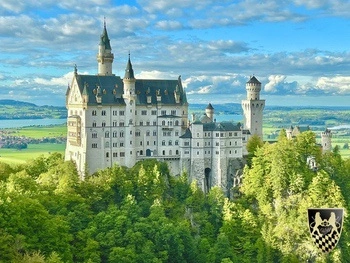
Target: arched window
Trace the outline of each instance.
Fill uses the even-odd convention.
[[[109,132],[107,130],[105,133],[105,138],[109,138]]]

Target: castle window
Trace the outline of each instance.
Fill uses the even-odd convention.
[[[152,110],[151,113],[151,115],[157,115],[157,111],[156,110]]]
[[[142,134],[141,133],[140,131],[136,131],[135,134],[136,137],[138,137]]]
[[[143,155],[143,151],[141,149],[140,151],[140,155]]]
[[[219,146],[219,142],[216,142],[216,146]]]
[[[141,142],[140,140],[140,146],[144,145],[143,144],[142,140]]]
[[[96,127],[96,122],[94,121],[93,120],[92,127]]]
[[[108,141],[106,142],[105,143],[105,148],[109,148],[109,146],[110,146]]]
[[[106,111],[104,110],[103,109],[101,113],[103,117],[104,116],[106,115]]]
[[[179,126],[179,121],[177,119],[175,122],[175,126]]]
[[[157,136],[157,132],[155,131],[153,131],[153,136]]]
[[[130,141],[130,145],[132,145],[132,141]]]
[[[219,153],[219,151],[216,151],[217,156]]]
[[[154,146],[156,146],[156,141],[153,141]]]
[[[172,146],[172,142],[171,139],[168,143],[169,146]]]
[[[179,153],[179,150],[176,150],[176,155],[180,154]]]
[[[148,126],[150,126],[150,121],[147,121],[146,124]]]
[[[199,142],[197,142],[197,147],[199,147]]]
[[[105,127],[106,126],[106,122],[104,120],[102,123],[102,127]]]
[[[113,143],[113,147],[117,147],[117,143]]]
[[[237,132],[234,132],[234,136],[237,136]]]
[[[106,152],[106,158],[109,158],[109,152]]]
[[[141,115],[147,115],[147,111],[146,110],[142,110],[141,113]]]
[[[119,126],[123,127],[124,126],[124,122],[120,122],[119,125]]]
[[[171,115],[176,115],[176,110],[171,110]]]
[[[122,142],[120,142],[120,147],[124,147],[124,143]]]
[[[175,145],[179,145],[179,143],[177,139],[175,142]]]
[[[92,134],[92,138],[97,138],[97,133],[95,132],[93,133]]]
[[[232,136],[232,132],[229,132],[229,136]]]
[[[162,142],[162,146],[165,146],[166,144],[164,140]]]
[[[92,112],[92,116],[96,116],[96,110],[93,110]]]
[[[216,133],[216,137],[219,137],[220,134],[218,133]]]
[[[179,132],[177,131],[175,131],[175,136],[179,136]]]
[[[150,144],[148,140],[146,144],[147,144],[148,147]]]
[[[197,155],[199,155],[199,151],[197,151]]]
[[[161,110],[161,115],[166,115],[166,110]]]
[[[197,133],[197,137],[200,137],[200,133]]]
[[[120,116],[124,116],[124,111],[122,110],[120,110],[119,113]]]
[[[162,124],[162,126],[165,126],[165,121],[163,119]]]
[[[189,142],[187,141],[185,141],[184,144],[184,146],[189,146]]]
[[[113,157],[118,157],[118,153],[117,152],[113,152]]]
[[[117,125],[117,121],[113,121],[113,127],[116,127]]]
[[[120,152],[120,157],[125,157],[125,152]]]
[[[140,126],[143,126],[143,121],[140,121]]]
[[[150,131],[146,131],[146,136],[150,136]]]
[[[116,138],[117,136],[117,131],[113,131],[113,138]]]
[[[113,116],[117,116],[117,112],[119,111],[113,110]]]
[[[97,143],[92,143],[92,148],[97,148]]]
[[[157,122],[155,121],[153,121],[153,126],[156,126],[157,124]]]
[[[109,131],[105,132],[105,138],[109,138],[109,132],[107,132]]]
[[[165,150],[164,149],[162,153],[163,153],[164,156],[165,154]]]
[[[120,137],[124,137],[124,132],[122,130],[120,133]]]

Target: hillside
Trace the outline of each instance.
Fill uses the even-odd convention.
[[[0,100],[0,119],[33,119],[56,118],[67,118],[67,111],[65,107],[61,107],[49,106],[46,105],[42,106],[38,106],[32,103],[25,102],[21,101],[11,100]]]

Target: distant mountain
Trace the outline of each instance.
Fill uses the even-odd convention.
[[[20,101],[14,100],[2,99],[4,100],[0,100],[0,105],[17,106],[33,107],[37,107],[37,105],[32,103]]]
[[[9,119],[44,119],[49,118],[62,119],[67,118],[67,111],[65,107],[48,106],[46,105],[42,106],[38,106],[35,104],[27,102],[12,100],[0,100],[0,120]]]

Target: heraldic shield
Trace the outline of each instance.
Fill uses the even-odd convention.
[[[343,222],[343,208],[309,208],[308,211],[308,216],[309,228],[313,241],[317,247],[323,251],[324,253],[328,253],[335,248],[340,238]]]

